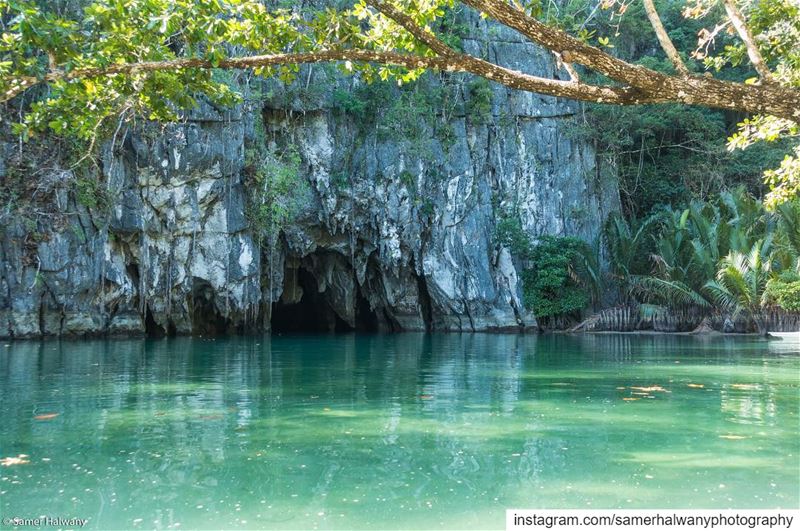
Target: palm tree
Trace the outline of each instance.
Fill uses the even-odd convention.
[[[726,255],[729,249],[744,252],[749,251],[757,240],[772,232],[774,228],[774,220],[769,216],[765,215],[766,211],[762,202],[747,192],[744,187],[739,187],[731,191],[722,192],[718,201],[726,220],[726,225],[730,227],[728,235],[728,250],[721,250],[721,255]]]
[[[601,265],[601,257],[600,238],[598,238],[591,244],[587,243],[578,247],[577,254],[573,259],[568,266],[568,272],[573,281],[584,288],[590,295],[591,301],[593,305],[598,303],[605,288],[605,281]]]
[[[626,303],[629,296],[630,288],[629,279],[633,276],[646,272],[647,264],[648,248],[652,246],[651,229],[662,220],[658,213],[643,220],[633,218],[628,222],[620,213],[615,213],[609,216],[604,233],[605,241],[609,254],[609,267],[610,271],[619,284],[621,294]]]
[[[770,241],[758,240],[747,254],[732,250],[721,262],[715,280],[707,282],[704,287],[720,308],[731,311],[733,320],[742,312],[746,312],[755,323],[760,335],[767,336],[767,325],[761,312],[762,308],[767,304],[766,287],[771,271],[771,257],[769,253]]]
[[[703,295],[681,280],[644,275],[634,275],[628,278],[632,291],[638,294],[649,303],[657,303],[671,309],[704,308],[710,306],[709,302]]]
[[[777,218],[777,227],[775,240],[776,246],[776,257],[780,269],[793,269],[800,264],[800,200],[786,201],[776,207],[775,214]]]
[[[714,238],[717,231],[719,214],[714,208],[704,208],[704,203],[693,201],[689,208],[682,210],[667,209],[661,212],[661,221],[659,233],[654,238],[655,252],[649,256],[653,264],[653,270],[647,275],[630,275],[629,280],[631,291],[648,303],[655,303],[674,310],[711,306],[700,290],[706,280],[716,272],[716,247]],[[694,233],[705,234],[711,243],[691,238]],[[707,271],[712,271],[705,277]]]
[[[690,283],[699,291],[707,280],[715,277],[719,260],[731,250],[728,244],[731,237],[731,226],[726,222],[720,209],[716,204],[696,201],[691,202],[688,210],[690,214],[691,246],[691,257],[687,268],[690,273]]]

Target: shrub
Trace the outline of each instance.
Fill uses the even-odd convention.
[[[526,260],[530,258],[531,246],[530,239],[523,229],[520,219],[515,216],[503,216],[498,220],[495,232],[495,241],[509,249],[513,255]]]
[[[788,312],[800,312],[800,275],[796,274],[786,273],[778,278],[769,281],[766,290],[766,297],[768,302],[775,305]]]
[[[586,256],[590,254],[589,246],[578,238],[543,236],[530,251],[532,267],[525,269],[522,275],[524,300],[527,307],[532,308],[537,318],[569,315],[577,313],[590,303],[590,294],[577,273],[581,268]]]
[[[473,124],[485,124],[490,121],[492,110],[492,98],[493,94],[489,83],[486,79],[480,78],[473,81],[469,84],[469,98],[466,105],[467,115]]]
[[[534,244],[522,226],[521,220],[516,216],[501,216],[497,223],[495,234],[495,241],[509,249],[514,256],[523,262],[524,266],[521,275],[523,287],[523,299],[525,306],[533,311],[537,318],[574,315],[588,305],[597,295],[601,287],[601,283],[597,258],[592,248],[582,240],[572,237],[543,236]]]

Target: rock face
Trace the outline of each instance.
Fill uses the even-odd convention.
[[[102,166],[110,211],[101,215],[62,192],[55,193],[60,224],[10,222],[0,235],[0,337],[31,337],[47,335],[198,333],[206,334],[256,329],[293,330],[487,330],[536,328],[535,317],[522,303],[518,267],[509,250],[494,242],[495,227],[501,216],[518,216],[524,229],[534,235],[553,234],[595,239],[606,216],[620,204],[612,170],[598,166],[593,148],[567,134],[578,108],[575,103],[496,87],[485,88],[467,78],[448,78],[430,73],[416,90],[381,87],[386,97],[367,101],[366,111],[346,99],[372,91],[322,65],[304,69],[289,87],[263,81],[260,96],[232,112],[201,105],[180,124],[123,132],[114,149],[107,149]],[[246,149],[291,150],[300,156],[301,202],[272,247],[258,244],[246,215],[248,201],[254,193],[245,168]],[[465,50],[534,74],[552,76],[555,68],[550,57],[509,30],[488,27],[478,20],[466,20],[472,38],[462,39]],[[413,92],[447,95],[449,103],[432,105],[433,114],[420,113]]]

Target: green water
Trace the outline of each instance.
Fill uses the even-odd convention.
[[[798,508],[800,504],[800,339],[768,342],[743,338],[694,339],[689,337],[460,335],[398,334],[262,338],[0,343],[0,458],[26,454],[29,463],[0,467],[0,508],[4,517],[56,516],[90,518],[88,527],[103,528],[503,528],[505,508]]]

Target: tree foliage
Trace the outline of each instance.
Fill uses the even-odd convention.
[[[576,315],[591,302],[591,294],[586,282],[587,274],[591,274],[591,268],[587,268],[586,257],[592,254],[586,243],[578,238],[545,236],[539,239],[531,249],[530,258],[531,266],[523,271],[523,290],[526,306],[533,310],[537,318]]]
[[[704,287],[719,307],[730,311],[734,320],[740,312],[747,312],[756,323],[760,333],[765,334],[766,328],[761,312],[768,300],[766,290],[771,272],[771,258],[769,254],[769,245],[760,240],[752,245],[750,252],[744,253],[733,251],[722,259],[715,280],[708,281]]]
[[[767,283],[765,296],[768,304],[774,305],[785,311],[790,312],[800,313],[800,272],[787,272],[779,277],[772,279]]]
[[[344,71],[356,73],[368,80],[393,78],[402,83],[416,79],[425,68],[467,72],[514,88],[588,101],[628,105],[668,102],[709,106],[761,114],[745,122],[731,145],[746,145],[756,140],[796,135],[800,92],[798,48],[800,27],[796,4],[789,0],[749,2],[690,0],[679,23],[673,10],[659,17],[664,8],[646,0],[646,18],[631,2],[604,0],[602,4],[577,2],[508,4],[503,0],[423,0],[359,0],[351,4],[301,10],[281,6],[267,7],[258,0],[94,0],[81,9],[55,10],[50,2],[27,0],[0,0],[0,100],[4,101],[46,84],[46,90],[34,91],[16,131],[24,138],[46,129],[58,134],[93,139],[119,117],[130,120],[135,116],[161,120],[176,119],[179,109],[193,106],[199,94],[223,105],[236,101],[238,95],[212,74],[215,69],[253,69],[256,74],[291,79],[301,62],[337,61]],[[454,32],[458,11],[472,9],[521,33],[525,38],[552,51],[562,69],[554,79],[534,76],[464,53]],[[775,204],[797,193],[796,152],[768,176]],[[648,26],[654,29],[667,58],[649,62],[636,55],[641,46],[634,41],[616,43],[618,35],[643,34]],[[744,79],[734,74],[747,63],[753,68]],[[605,18],[596,15],[599,6],[612,15]],[[699,27],[700,43],[691,43]],[[479,91],[472,100],[481,101]]]

